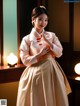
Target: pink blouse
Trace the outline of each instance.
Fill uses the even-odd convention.
[[[22,61],[25,66],[28,66],[38,62],[39,61],[36,57],[36,54],[39,53],[42,48],[46,46],[49,47],[42,37],[37,37],[35,36],[35,32],[34,28],[33,28],[30,34],[25,36],[25,38],[24,36],[21,42],[20,49],[20,56]],[[53,48],[50,48],[50,52],[51,51],[49,55],[51,55],[53,57],[60,57],[62,55],[62,51],[63,49],[60,42],[58,38],[55,34],[55,33],[44,31],[44,34],[45,36],[49,41],[50,42],[53,44]]]

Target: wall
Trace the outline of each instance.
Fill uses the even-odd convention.
[[[80,51],[80,3],[74,3],[74,51]]]
[[[1,56],[3,48],[1,47],[3,47],[2,42],[3,38],[2,37],[3,33],[2,29],[3,31],[3,25],[2,18],[3,20],[2,9],[2,0],[0,0],[0,64],[1,66],[2,57]]]
[[[69,4],[68,3],[64,3],[64,0],[58,0],[60,1],[56,0],[49,0],[51,1],[48,0],[48,4],[49,18],[50,22],[49,20],[49,30],[50,30],[56,33],[59,38],[62,42],[69,42]]]
[[[14,82],[10,83],[6,83],[0,84],[0,99],[7,99],[7,101],[8,105],[6,106],[16,106],[17,93],[18,89],[18,82]]]
[[[18,53],[18,47],[17,32],[17,4],[16,0],[3,0],[3,50],[4,64],[6,65],[7,64],[6,59],[6,58],[12,51],[16,56]]]

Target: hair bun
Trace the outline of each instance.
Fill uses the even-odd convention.
[[[42,14],[46,14],[48,17],[47,8],[46,10],[45,6],[37,6],[39,7],[35,7],[32,11],[31,17],[34,18],[35,18]]]
[[[44,6],[40,6],[40,8],[42,8],[46,9],[46,7]]]

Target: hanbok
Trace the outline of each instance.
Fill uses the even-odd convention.
[[[19,84],[17,99],[17,105],[15,106],[69,106],[68,99],[68,95],[71,91],[71,89],[68,81],[66,77],[64,72],[59,64],[56,60],[56,58],[58,58],[62,55],[62,51],[63,49],[60,42],[58,38],[55,34],[55,33],[45,31],[45,29],[43,32],[46,38],[53,44],[53,48],[50,48],[51,51],[45,55],[41,56],[40,59],[35,58],[35,55],[45,46],[49,47],[42,37],[36,36],[36,32],[35,32],[34,28],[33,28],[30,34],[25,36],[22,40],[20,47],[20,56],[23,63],[26,67],[26,68],[23,72],[20,79]]]

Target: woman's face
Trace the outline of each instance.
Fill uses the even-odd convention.
[[[42,30],[47,26],[48,22],[48,16],[46,14],[42,14],[40,15],[36,18],[34,20],[34,26],[36,30],[41,31]]]

